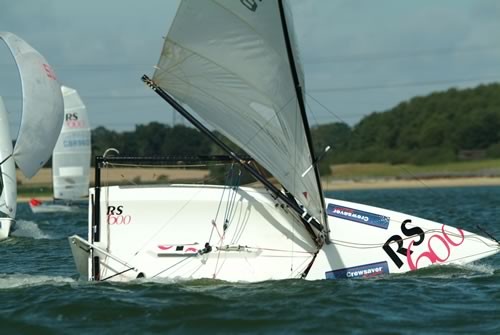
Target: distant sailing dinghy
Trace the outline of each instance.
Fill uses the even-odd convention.
[[[4,214],[0,218],[0,240],[7,238],[15,222],[17,203],[17,185],[15,163],[12,155],[13,149],[8,117],[2,98],[0,96],[0,173],[0,212]]]
[[[8,237],[15,219],[16,205],[15,199],[17,192],[15,171],[13,171],[14,162],[28,179],[35,175],[50,157],[62,125],[64,111],[61,90],[55,74],[45,58],[18,36],[8,32],[0,32],[0,37],[8,46],[16,62],[21,78],[23,103],[21,123],[14,149],[12,150],[8,120],[4,108],[2,108],[0,143],[1,151],[0,168],[2,172],[2,193],[0,197],[0,210],[6,217],[1,218],[0,240]]]
[[[88,240],[75,235],[69,239],[78,272],[84,279],[100,281],[127,281],[139,278],[184,280],[202,278],[249,282],[295,278],[326,279],[369,277],[382,274],[406,272],[434,264],[465,263],[499,252],[498,243],[465,231],[400,213],[354,203],[323,198],[316,159],[313,153],[304,100],[304,79],[297,53],[288,1],[185,0],[181,3],[167,37],[153,79],[143,76],[143,81],[228,154],[227,159],[234,161],[263,184],[265,188],[207,185],[158,185],[102,186],[99,171],[110,162],[122,162],[122,157],[96,158],[96,188],[90,192]],[[209,129],[217,130],[243,149],[252,159],[240,157]],[[251,160],[258,162],[282,185],[278,188],[253,167]]]
[[[64,101],[64,122],[58,139],[53,152],[52,159],[53,193],[54,202],[44,203],[37,199],[31,199],[29,203],[31,209],[33,213],[47,213],[70,212],[79,211],[86,208],[77,204],[88,196],[91,147],[91,133],[88,115],[85,106],[76,90],[63,86],[61,88]]]

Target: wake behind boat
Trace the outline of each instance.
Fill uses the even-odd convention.
[[[126,159],[122,157],[96,158],[96,186],[90,193],[88,239],[72,235],[69,240],[78,271],[83,279],[125,281],[139,278],[158,278],[181,279],[212,278],[230,281],[257,281],[296,278],[312,280],[363,277],[411,271],[434,264],[467,263],[498,252],[499,248],[496,242],[465,231],[405,214],[355,203],[324,199],[305,110],[304,81],[292,27],[291,13],[287,1],[244,1],[214,0],[209,1],[183,0],[167,36],[153,79],[143,76],[143,81],[226,153],[225,159],[248,173],[263,184],[264,188],[244,187],[236,183],[225,185],[155,185],[105,186],[101,184],[101,168]],[[250,155],[250,159],[242,156],[215,135],[211,129],[217,130]],[[278,181],[278,186],[268,180],[255,166],[254,160]]]
[[[32,198],[28,203],[32,212],[36,214],[55,213],[62,213],[60,212],[73,213],[78,212],[86,210],[86,207],[80,205],[64,202],[57,203],[57,201],[47,202],[42,202],[40,199]]]
[[[64,122],[59,136],[54,148],[52,158],[53,202],[43,202],[37,199],[31,199],[29,205],[33,213],[77,212],[86,209],[80,204],[88,195],[91,146],[91,139],[89,119],[86,108],[76,90],[62,85],[61,89],[64,101]]]

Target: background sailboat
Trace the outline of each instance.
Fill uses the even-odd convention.
[[[78,206],[77,202],[82,200],[88,196],[91,147],[91,136],[89,120],[86,108],[76,90],[62,85],[61,89],[64,100],[64,120],[62,129],[54,149],[52,157],[53,195],[54,201],[51,203],[43,203],[36,199],[31,199],[30,204],[31,210],[35,213],[62,212],[68,212],[80,210],[83,206]]]
[[[10,133],[8,116],[2,99],[0,96],[0,173],[0,212],[4,214],[0,219],[0,240],[7,238],[12,227],[15,222],[17,203],[17,186],[15,164],[12,155],[13,150],[11,134]]]
[[[7,171],[7,176],[2,172],[2,180],[15,180],[15,174],[11,177],[11,165],[14,161],[26,177],[31,178],[49,159],[55,144],[62,125],[64,110],[61,89],[54,72],[43,56],[23,40],[14,34],[7,32],[0,32],[0,39],[6,43],[14,58],[20,74],[22,87],[22,113],[21,124],[13,151],[8,146],[7,132],[8,126],[7,118],[4,114],[2,124],[3,130],[1,136],[3,149],[1,171]],[[8,201],[12,201],[14,183],[8,182],[4,185],[11,185],[6,192],[11,192]],[[11,219],[15,217],[15,205],[9,204],[14,214]],[[7,238],[10,232],[0,237]],[[6,159],[9,155],[13,158]]]

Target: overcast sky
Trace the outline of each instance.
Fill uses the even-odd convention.
[[[482,83],[500,81],[500,0],[420,0],[416,1],[384,0],[291,0],[301,57],[305,71],[308,110],[311,124],[342,121],[352,125],[371,112],[386,110],[414,96],[455,87],[474,87]],[[143,84],[140,78],[143,74],[151,75],[159,56],[163,41],[178,5],[178,0],[14,0],[0,0],[0,31],[10,31],[24,39],[45,56],[56,72],[61,83],[78,90],[89,110],[92,127],[102,126],[120,131],[132,130],[136,124],[144,124],[153,121],[172,123],[174,118],[168,105]],[[4,96],[14,134],[19,124],[21,105],[21,91],[17,70],[5,44],[0,43],[0,95]]]

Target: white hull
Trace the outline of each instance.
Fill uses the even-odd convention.
[[[393,273],[404,273],[433,265],[452,264],[466,264],[494,254],[500,251],[498,243],[472,233],[436,222],[398,212],[356,203],[325,198],[331,232],[330,236],[332,243],[323,247],[316,260],[309,274],[307,279],[332,279],[341,278],[370,277],[381,274]]]
[[[0,241],[1,241],[8,238],[10,235],[11,231],[13,228],[15,224],[15,220],[10,218],[0,218]]]
[[[122,187],[101,188],[101,216],[100,239],[90,246],[93,209],[89,210],[89,242],[75,236],[70,237],[70,243],[77,267],[82,279],[128,281],[138,277],[180,279],[214,278],[229,281],[245,281],[249,282],[280,279],[301,278],[313,258],[316,248],[302,224],[265,191],[240,187],[233,204],[224,200],[219,208],[224,189],[217,186],[190,186]],[[385,273],[401,273],[435,264],[466,263],[496,253],[499,249],[497,243],[467,232],[462,232],[451,227],[399,213],[348,202],[326,199],[332,243],[322,247],[306,277],[311,280],[337,278],[363,277]],[[396,235],[403,236],[399,253],[396,242],[384,244]],[[224,215],[226,211],[230,212],[227,231],[223,233]],[[212,252],[202,253],[206,242],[210,242]],[[410,258],[400,253],[410,248]],[[211,224],[218,212],[216,228]],[[93,277],[92,268],[98,269]]]
[[[217,186],[121,187],[101,188],[101,218],[100,241],[94,244],[112,255],[138,269],[112,278],[114,280],[134,280],[140,273],[149,278],[214,278],[232,281],[259,281],[273,279],[298,278],[312,259],[315,248],[303,226],[286,210],[276,206],[276,202],[263,191],[249,188],[240,188],[230,216],[227,231],[223,232],[224,216],[230,204],[224,201],[216,218],[219,204],[225,188]],[[100,280],[129,268],[96,250],[95,255],[100,257]],[[213,251],[202,255],[198,254],[209,241]],[[73,254],[83,249],[72,243]],[[81,273],[84,278],[90,278],[91,274]],[[89,222],[93,222],[91,209]],[[217,228],[211,222],[216,219]]]

